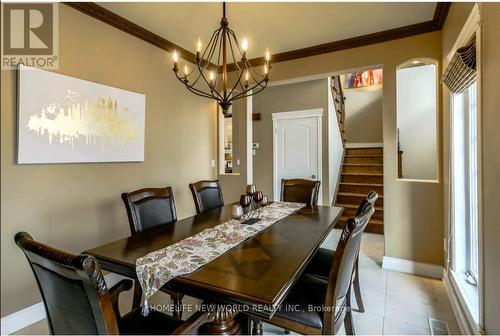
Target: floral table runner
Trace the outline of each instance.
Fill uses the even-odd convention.
[[[136,272],[144,294],[144,303],[143,314],[147,315],[149,311],[147,300],[167,282],[177,276],[189,274],[225,253],[232,248],[278,221],[306,205],[301,203],[281,202],[274,202],[251,213],[251,217],[261,219],[253,225],[243,224],[238,220],[232,219],[164,248],[150,253],[136,260]]]

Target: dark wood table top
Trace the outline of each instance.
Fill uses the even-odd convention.
[[[342,212],[343,208],[317,206],[304,208],[277,222],[253,237],[248,239],[211,262],[188,275],[176,277],[167,284],[168,287],[199,298],[219,303],[260,305],[259,311],[265,306],[272,310],[280,304],[309,261],[335,225]],[[156,250],[163,248],[208,228],[213,227],[231,218],[231,206],[227,206],[183,219],[164,227],[147,230],[132,237],[121,239],[83,252],[95,256],[99,261],[103,269],[129,277],[136,277],[135,268],[136,259]],[[273,313],[256,312],[256,314],[269,318]]]

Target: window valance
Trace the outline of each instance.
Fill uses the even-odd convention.
[[[461,93],[476,81],[476,40],[474,36],[465,47],[460,48],[456,51],[444,73],[441,81],[454,93]]]

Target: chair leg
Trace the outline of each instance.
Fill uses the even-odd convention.
[[[359,312],[365,312],[364,305],[362,299],[360,287],[359,270],[359,256],[355,264],[355,275],[353,284],[354,286],[354,292]]]
[[[142,289],[140,284],[138,280],[134,280],[134,287],[133,298],[132,307],[133,309],[137,308],[141,306],[142,294]]]
[[[344,326],[346,334],[347,335],[355,335],[355,331],[353,321],[351,305],[351,299],[350,288],[349,290],[346,299],[347,301],[345,318],[344,319]]]

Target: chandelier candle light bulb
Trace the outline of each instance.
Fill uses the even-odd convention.
[[[197,53],[200,53],[202,45],[201,38],[198,38],[197,47]]]
[[[215,75],[213,71],[211,71],[209,75],[209,78],[212,83],[213,85],[215,81]]]
[[[173,57],[174,65],[173,69],[176,76],[186,87],[191,92],[202,97],[216,100],[226,116],[233,101],[255,95],[266,88],[269,80],[268,75],[271,68],[270,63],[270,54],[268,50],[265,51],[265,75],[253,70],[252,66],[246,57],[249,44],[247,38],[243,38],[240,45],[234,31],[229,28],[229,23],[226,14],[226,5],[223,1],[223,15],[220,22],[220,26],[213,34],[203,51],[201,38],[198,38],[196,45],[196,58],[192,61],[195,67],[190,71],[186,64],[183,74],[178,73],[178,66],[179,54],[174,50]],[[216,77],[220,73],[220,86],[216,81]],[[229,78],[236,78],[235,83],[230,83]],[[230,71],[235,72],[235,76],[229,76]],[[193,79],[188,81],[188,75]],[[233,45],[237,47],[233,51]],[[205,74],[209,74],[207,79]]]
[[[248,49],[248,41],[245,37],[242,41],[241,46],[242,52],[243,50],[242,57],[243,62],[245,62],[246,58],[246,53]]]
[[[174,51],[172,56],[174,64],[174,71],[177,72],[178,70],[178,55],[176,51]]]

